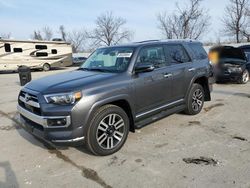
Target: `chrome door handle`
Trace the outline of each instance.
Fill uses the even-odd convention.
[[[189,72],[197,70],[194,68],[189,68],[188,70]]]
[[[172,76],[172,74],[171,73],[167,73],[163,75],[165,76],[163,77],[168,78]]]

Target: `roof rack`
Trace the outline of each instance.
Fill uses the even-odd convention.
[[[140,43],[153,42],[157,42],[161,40],[146,40],[144,41],[134,42],[136,43]]]

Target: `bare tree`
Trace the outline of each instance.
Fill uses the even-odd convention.
[[[92,31],[88,33],[88,38],[94,40],[94,45],[98,46],[100,45],[104,45],[108,46],[112,45],[117,44],[125,40],[129,40],[132,38],[133,34],[131,31],[123,27],[126,23],[126,20],[120,17],[115,17],[112,12],[107,12],[97,17],[96,24],[96,28]]]
[[[11,33],[1,33],[0,36],[0,38],[5,39],[9,39],[11,37]]]
[[[82,50],[83,50],[85,41],[86,41],[86,32],[83,28],[82,30],[75,30],[71,32],[67,33],[67,41],[71,43],[72,44],[73,52],[78,52]]]
[[[46,26],[42,28],[43,38],[45,40],[50,41],[51,40],[53,36],[53,32],[51,28],[47,26]]]
[[[222,20],[224,24],[224,30],[228,35],[236,37],[235,38],[237,43],[241,42],[241,35],[242,35],[248,38],[249,41],[250,39],[250,38],[249,34],[247,30],[248,26],[249,26],[247,22],[248,12],[249,0],[228,0],[230,1],[228,5],[226,7],[224,16]]]
[[[31,36],[33,39],[38,40],[47,40],[47,41],[51,40],[53,36],[53,32],[51,28],[47,26],[45,26],[40,30],[34,30],[33,34]]]
[[[61,35],[62,40],[66,41],[66,33],[65,28],[62,24],[59,28],[59,31]]]
[[[38,31],[34,30],[33,34],[31,36],[32,39],[37,40],[43,40],[43,39],[39,30]]]
[[[247,1],[247,7],[246,5],[245,15],[243,16],[247,17],[244,19],[246,19],[246,23],[244,24],[243,25],[241,30],[241,34],[244,35],[242,36],[246,38],[247,42],[250,42],[250,8],[249,1]]]
[[[175,38],[177,39],[182,38],[199,39],[206,31],[210,24],[209,19],[210,17],[207,10],[201,7],[200,3],[201,5],[202,0],[189,0],[189,4],[185,6],[181,7],[177,4],[176,5],[176,11],[169,15],[165,12],[158,14],[157,19],[159,24],[159,28],[163,34],[166,38],[171,39]]]

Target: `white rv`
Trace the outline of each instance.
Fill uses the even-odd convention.
[[[46,71],[50,70],[51,67],[63,67],[72,65],[72,46],[68,43],[61,41],[34,41],[8,40],[0,39],[0,71],[7,70],[17,70],[19,66],[24,65],[29,67],[33,69],[42,69]]]

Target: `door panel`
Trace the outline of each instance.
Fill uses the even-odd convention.
[[[169,67],[171,73],[172,71],[172,92],[171,97],[172,101],[175,101],[184,98],[187,90],[188,90],[189,84],[192,78],[195,71],[195,69],[192,69],[193,64],[191,61],[191,59],[183,46],[179,44],[168,44],[170,45],[165,45],[165,50],[167,55],[167,59],[169,62],[170,66]]]
[[[164,77],[165,69],[161,69],[159,70],[155,70],[151,72],[147,73],[140,73],[134,80],[135,85],[136,107],[136,112],[140,113],[154,108],[163,104],[166,100],[166,98],[170,98],[171,92],[170,93],[171,83],[171,79],[173,78],[166,78]]]
[[[169,70],[166,64],[166,60],[163,46],[157,45],[158,46],[153,46],[142,48],[138,56],[136,64],[149,63],[155,65],[155,70],[151,72],[138,73],[134,77],[135,93],[136,109],[136,113],[146,112],[144,111],[150,110],[163,104],[171,97],[171,86],[172,82],[171,81],[172,77],[168,75]]]

